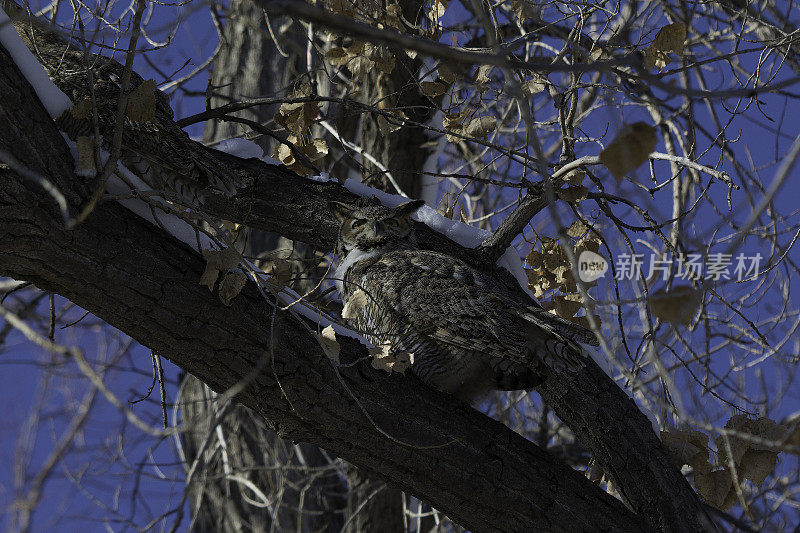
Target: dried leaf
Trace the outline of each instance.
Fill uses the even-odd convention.
[[[326,0],[326,4],[328,5],[329,9],[335,13],[346,16],[352,16],[354,12],[354,3],[350,0]]]
[[[601,59],[603,55],[603,49],[598,47],[591,51],[591,52],[588,57],[588,60],[590,63],[595,62]]]
[[[302,136],[313,123],[317,116],[322,103],[320,102],[299,102],[295,103],[283,103],[274,117],[275,122],[282,126],[293,135],[298,137]]]
[[[366,293],[362,289],[357,289],[347,300],[342,311],[342,318],[349,319],[355,319],[359,311],[367,305],[368,301]]]
[[[448,90],[448,85],[438,80],[433,82],[424,81],[420,84],[423,95],[430,97],[435,97],[443,94]]]
[[[399,130],[403,127],[403,123],[392,120],[391,121],[382,115],[378,115],[377,121],[379,128],[384,136]],[[402,111],[395,111],[394,115],[402,117],[407,119],[407,115]]]
[[[477,117],[471,120],[464,129],[464,133],[466,136],[479,138],[484,137],[497,129],[497,119],[492,116],[480,116],[482,117]]]
[[[233,298],[239,294],[245,285],[247,280],[247,275],[242,272],[239,271],[226,273],[221,282],[219,288],[219,297],[223,304],[229,306]]]
[[[462,79],[463,78],[463,74],[460,70],[456,70],[453,66],[445,63],[440,63],[437,67],[438,77],[443,81],[448,84],[452,84]]]
[[[154,120],[155,110],[155,98],[156,84],[153,79],[147,79],[128,95],[126,110],[126,116],[131,120],[135,122],[146,122]]]
[[[777,464],[777,453],[772,451],[764,451],[749,449],[744,455],[741,460],[737,465],[737,473],[740,480],[743,479],[751,480],[760,490],[765,479],[775,468]]]
[[[414,361],[414,355],[410,353],[401,351],[392,351],[390,344],[386,343],[368,350],[370,354],[373,358],[372,363],[373,368],[391,373],[392,372],[402,373],[412,366]]]
[[[707,463],[709,456],[709,436],[699,431],[689,430],[674,430],[672,431],[661,431],[661,439],[664,446],[670,454],[674,462],[679,468],[684,465],[689,465],[695,468],[702,468],[702,465]]]
[[[580,169],[576,169],[569,172],[564,176],[563,180],[567,183],[574,186],[580,186],[582,183],[586,175],[585,171]]]
[[[567,235],[574,239],[578,239],[587,235],[594,235],[591,232],[591,228],[587,225],[581,220],[575,220],[570,226],[567,230]]]
[[[476,70],[475,74],[474,81],[478,90],[481,92],[483,92],[487,90],[491,81],[489,75],[494,67],[491,65],[482,65]]]
[[[512,0],[512,10],[515,17],[520,24],[524,23],[529,19],[540,19],[540,14],[541,6],[527,0]]]
[[[581,302],[572,300],[560,295],[555,295],[553,300],[554,304],[554,309],[557,315],[563,318],[573,318],[582,306]]]
[[[384,20],[387,26],[403,31],[406,30],[401,20],[402,14],[402,7],[397,2],[393,2],[386,5],[385,10],[385,16]]]
[[[283,259],[276,259],[274,260],[266,261],[262,266],[262,270],[271,276],[271,280],[272,284],[278,287],[283,287],[293,276],[292,263]]]
[[[336,339],[336,335],[332,325],[328,325],[319,333],[314,334],[323,351],[328,358],[337,366],[340,364],[340,345]]]
[[[657,141],[655,128],[643,122],[637,122],[623,128],[611,143],[600,154],[600,160],[619,182],[624,176],[648,160],[649,154],[653,152]]]
[[[546,83],[546,78],[540,77],[535,77],[522,83],[521,87],[522,91],[526,96],[530,96],[536,94],[545,90],[547,86]]]
[[[668,53],[673,52],[682,57],[685,38],[686,40],[687,29],[685,24],[681,22],[675,22],[664,27],[658,32],[652,44],[645,50],[644,67],[649,70],[656,66],[660,72],[670,61]]]
[[[662,291],[651,294],[648,301],[653,314],[659,319],[674,325],[686,325],[690,324],[697,310],[702,302],[703,292],[696,290],[689,286],[683,286],[679,287],[674,287],[670,293]]]
[[[76,168],[76,174],[83,176],[93,176],[96,174],[97,170],[95,163],[93,137],[79,136],[77,139],[77,148],[78,158]]]
[[[206,266],[204,272],[201,277],[200,284],[206,286],[213,291],[213,287],[217,279],[220,272],[235,268],[239,263],[240,256],[234,248],[226,248],[221,250],[214,250],[210,249],[202,250],[202,254],[206,261]]]
[[[367,56],[382,73],[389,74],[393,71],[395,63],[395,57],[391,50],[386,45],[375,45],[369,42],[365,44],[365,53]]]
[[[446,11],[447,5],[447,0],[434,0],[434,1],[429,12],[430,16],[433,20],[440,20],[444,15]]]
[[[696,489],[701,498],[709,504],[719,509],[724,511],[730,508],[736,501],[731,475],[728,471],[724,469],[706,472],[701,470],[695,472],[694,480]]]
[[[556,190],[558,197],[562,200],[568,202],[574,203],[579,202],[583,200],[587,197],[589,190],[585,187],[580,186],[576,187],[568,187]]]
[[[443,127],[447,130],[446,135],[447,140],[451,142],[457,142],[461,140],[461,137],[453,135],[448,132],[463,134],[463,121],[469,113],[469,110],[465,110],[458,113],[448,113],[443,118]]]
[[[350,58],[346,50],[340,47],[335,47],[330,49],[325,53],[325,57],[328,62],[335,66],[343,66],[347,64]]]

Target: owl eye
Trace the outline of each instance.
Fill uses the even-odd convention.
[[[385,219],[386,226],[390,228],[395,228],[399,227],[399,221],[395,218]]]
[[[351,228],[355,229],[359,227],[364,225],[366,223],[366,219],[355,219],[350,222]]]

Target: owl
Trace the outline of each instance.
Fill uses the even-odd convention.
[[[540,384],[550,372],[574,371],[583,367],[586,355],[579,343],[598,344],[594,334],[578,325],[547,312],[537,305],[526,304],[503,295],[494,279],[456,257],[419,248],[410,216],[424,205],[424,201],[414,200],[392,208],[361,203],[355,206],[331,201],[331,207],[341,223],[336,250],[337,259],[334,276],[352,326],[376,346],[389,346],[389,352],[405,352],[414,354],[412,372],[428,385],[468,401],[475,400],[491,390],[509,390],[530,389]]]

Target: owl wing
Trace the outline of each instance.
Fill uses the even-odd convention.
[[[542,363],[552,368],[574,368],[582,366],[583,352],[576,343],[562,336],[536,315],[520,312],[519,304],[506,301],[488,288],[480,273],[453,257],[426,250],[404,250],[383,255],[364,272],[364,282],[374,292],[370,296],[379,307],[390,310],[397,316],[398,321],[407,324],[406,344],[418,345],[427,340],[444,349],[453,348],[482,356],[494,372],[497,387],[508,391],[537,386],[543,379]]]

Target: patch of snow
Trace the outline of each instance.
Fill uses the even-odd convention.
[[[439,157],[444,150],[446,139],[444,135],[431,131],[426,134],[431,140],[436,139],[436,145],[423,163],[421,179],[421,189],[420,196],[428,205],[433,206],[437,205],[440,180],[435,175],[439,169]],[[432,127],[441,127],[443,119],[443,111],[437,111],[426,124]]]
[[[244,159],[253,158],[261,159],[264,155],[263,149],[257,144],[250,140],[238,138],[230,138],[219,142],[214,148],[218,150]]]
[[[322,172],[318,175],[317,175],[309,177],[312,181],[321,182],[326,182],[331,181],[331,179],[330,175],[326,172]]]
[[[288,287],[284,287],[278,295],[285,305],[289,305],[295,302],[299,302],[292,306],[291,310],[317,324],[320,330],[330,325],[332,326],[337,335],[349,337],[355,339],[368,348],[373,348],[372,344],[359,334],[331,320],[318,310],[304,301],[300,295]]]
[[[216,247],[213,240],[204,233],[196,231],[190,224],[178,217],[169,213],[153,207],[143,200],[135,198],[117,200],[122,205],[132,212],[144,219],[158,226],[162,227],[174,237],[188,245],[197,251]],[[118,161],[117,170],[131,185],[112,173],[106,185],[106,192],[110,194],[123,195],[130,194],[135,191],[151,191],[151,187]],[[71,152],[75,161],[77,161],[77,144],[65,134],[61,133]],[[107,151],[100,149],[100,162],[103,166],[108,160],[110,154]],[[161,201],[161,197],[151,197]]]
[[[22,41],[11,21],[4,11],[0,8],[0,43],[8,52],[17,66],[33,88],[45,108],[52,118],[56,118],[72,107],[72,102],[51,80],[40,63]]]

